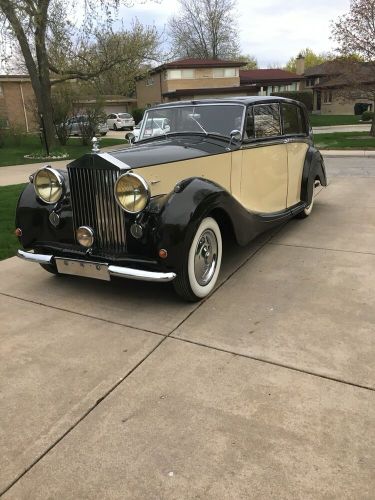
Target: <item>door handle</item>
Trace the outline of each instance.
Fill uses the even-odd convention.
[[[284,139],[283,143],[284,141],[284,145],[285,144],[289,143],[289,139]]]

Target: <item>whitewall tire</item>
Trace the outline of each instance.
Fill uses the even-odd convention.
[[[220,272],[222,257],[222,238],[220,229],[216,221],[212,217],[207,217],[201,221],[191,242],[186,260],[173,283],[176,291],[183,298],[190,301],[197,301],[209,295],[213,290],[215,286]]]

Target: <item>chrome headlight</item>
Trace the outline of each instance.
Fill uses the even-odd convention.
[[[132,173],[126,173],[118,178],[115,185],[115,198],[120,207],[127,212],[133,214],[141,212],[148,204],[150,197],[150,191],[147,182],[139,175]]]
[[[64,180],[61,174],[57,171],[50,167],[44,167],[35,174],[33,181],[35,192],[40,199],[46,203],[50,204],[54,204],[58,202],[61,198],[63,194],[64,190]]]

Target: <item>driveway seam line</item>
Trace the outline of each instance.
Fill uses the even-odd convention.
[[[45,450],[8,485],[4,490],[0,491],[0,498],[8,491],[25,475],[36,465],[69,434],[98,406],[130,376],[167,338],[165,335],[163,338],[132,368],[111,387],[89,408],[85,411],[81,417],[77,420],[59,437]]]
[[[370,255],[375,256],[375,253],[371,252],[363,252],[351,250],[337,249],[320,247],[316,247],[303,245],[290,244],[284,243],[272,242],[268,244],[274,245],[285,246],[289,247],[302,248],[317,250],[323,250],[341,253],[351,253],[363,255]]]
[[[145,361],[163,344],[167,338],[176,338],[170,336],[196,311],[208,300],[240,269],[260,251],[264,247],[268,244],[268,243],[278,231],[277,230],[261,245],[241,264],[233,271],[228,276],[207,298],[199,302],[195,308],[174,328],[173,328],[169,334],[165,335],[137,328],[134,329],[156,334],[162,337],[159,343],[145,356],[123,377],[113,386],[105,392],[103,396],[98,399],[90,408],[86,410],[82,416],[73,424],[58,438],[38,457],[2,491],[0,491],[0,498],[8,491],[25,475],[47,455],[51,451],[72,431],[100,404],[116,389]],[[54,306],[49,306],[38,302],[12,296],[12,295],[0,292],[1,295],[31,303],[67,312],[73,312],[68,310]],[[116,323],[75,312],[72,313],[93,319],[100,319],[100,321],[116,324]],[[284,223],[279,229],[284,226]]]
[[[212,346],[196,341],[188,339],[181,337],[177,337],[172,335],[168,337],[168,338],[192,344],[221,352],[238,356],[253,360],[258,362],[280,367],[286,369],[300,373],[306,374],[315,377],[358,388],[367,390],[375,393],[375,388],[370,386],[359,384],[330,376],[313,372],[292,366],[292,365],[285,364],[267,359],[236,352],[228,350],[223,348]]]
[[[116,322],[112,320],[109,320],[87,314],[86,314],[52,305],[50,305],[40,302],[15,296],[0,291],[0,295],[30,303],[44,307],[49,308],[76,315],[91,319],[100,321],[115,325],[133,329],[135,330],[157,335],[164,337],[168,336],[168,334],[164,334],[134,326],[126,324]]]

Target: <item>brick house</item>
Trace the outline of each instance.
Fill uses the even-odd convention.
[[[149,71],[147,76],[138,79],[136,83],[136,91],[138,107],[143,108],[164,102],[186,99],[194,99],[235,96],[257,95],[260,89],[256,84],[241,85],[240,78],[240,68],[246,65],[245,62],[221,60],[187,58],[163,64]]]
[[[269,95],[273,92],[292,90],[298,90],[299,84],[303,77],[299,75],[278,69],[240,70],[247,62],[188,58],[166,63],[149,71],[147,76],[138,79],[136,83],[136,91],[138,107],[143,108],[164,102],[188,99],[196,99],[256,95]]]
[[[270,95],[273,93],[294,91],[298,91],[300,88],[300,82],[304,80],[303,76],[287,71],[280,69],[255,69],[251,70],[240,70],[240,82],[241,86],[246,85],[254,85],[260,88],[259,95]]]
[[[7,126],[17,127],[28,132],[36,129],[37,125],[33,108],[34,94],[29,77],[24,75],[0,75],[0,119],[6,122]]]
[[[374,105],[373,101],[368,99],[363,92],[367,86],[374,88],[375,84],[375,65],[368,63],[358,63],[354,75],[349,75],[349,71],[354,72],[347,67],[334,61],[330,61],[304,70],[304,81],[301,87],[304,90],[310,90],[313,94],[313,113],[327,115],[348,115],[361,114],[365,110],[373,110]],[[358,92],[351,92],[349,96],[347,88],[353,87],[353,81],[357,81],[358,85]]]

